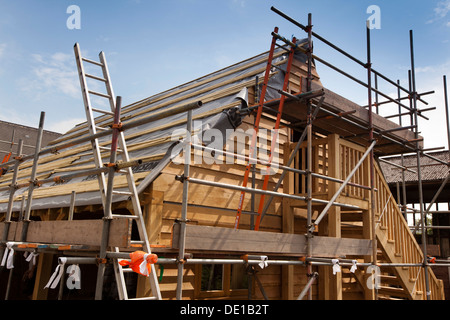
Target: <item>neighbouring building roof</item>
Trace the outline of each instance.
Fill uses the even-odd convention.
[[[421,177],[423,182],[436,182],[444,180],[448,174],[449,170],[448,166],[430,158],[422,155],[420,158],[421,170]],[[416,172],[405,170],[405,182],[412,183],[417,183],[418,179],[417,166],[417,154],[407,155],[403,157],[403,166]],[[388,184],[402,182],[402,169],[400,168],[384,162],[380,162],[380,166],[385,176],[385,178]],[[438,152],[433,152],[427,153],[431,156],[445,162],[450,162],[449,151],[440,151]],[[398,165],[402,165],[401,155],[397,157],[392,157],[385,160],[389,161]]]
[[[36,141],[37,139],[38,129],[31,127],[19,124],[0,120],[0,161],[10,152],[16,156],[19,140],[22,139],[24,144],[22,153],[26,155],[34,154]],[[49,142],[56,139],[62,135],[60,133],[44,130],[42,140],[42,146],[47,146]]]

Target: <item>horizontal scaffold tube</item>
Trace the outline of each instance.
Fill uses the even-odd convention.
[[[34,182],[29,181],[21,184],[17,184],[12,187],[19,189],[24,187],[28,187],[31,184],[37,184],[42,185],[42,184],[55,182],[56,183],[63,183],[74,178],[92,175],[109,172],[110,168],[108,167],[103,167],[101,168],[97,168],[82,170],[69,174],[59,176],[55,176],[50,178],[40,180],[32,181]],[[142,160],[135,160],[127,162],[118,162],[113,165],[117,171],[118,170],[135,166],[142,164]],[[5,190],[10,188],[10,186],[0,188],[0,191]]]
[[[185,259],[181,262],[176,258],[158,258],[156,264],[175,264],[179,263],[188,264],[248,264],[253,265],[262,263],[269,265],[305,265],[308,263],[315,265],[332,265],[333,263],[331,258],[317,258],[319,257],[299,258],[298,260],[280,259],[275,260],[267,259],[262,259],[267,256],[264,256],[253,255],[252,259],[240,258],[230,259],[212,258],[191,258]],[[382,267],[423,267],[423,263],[379,263],[375,266]],[[129,253],[121,252],[107,252],[107,258],[130,259]],[[355,264],[353,259],[338,259],[339,265],[344,266],[351,266]],[[373,263],[368,263],[356,262],[356,266],[362,267],[373,266]],[[450,265],[450,263],[432,263],[427,266],[445,266]]]
[[[282,165],[278,163],[274,162],[269,162],[268,160],[260,159],[253,158],[248,156],[230,152],[225,151],[191,143],[194,148],[201,149],[223,155],[236,157],[237,159],[250,161],[251,162],[258,163],[264,165],[274,165],[279,169],[304,175],[308,174],[306,170],[297,169]],[[342,183],[345,181],[340,179],[339,179],[320,174],[315,173],[311,173],[312,177],[319,178],[335,182]],[[364,189],[370,190],[371,188],[367,186],[349,182],[348,185]]]
[[[197,101],[191,103],[170,109],[161,111],[133,121],[127,122],[121,125],[121,131],[123,131],[136,127],[140,125],[145,124],[165,118],[170,116],[196,109],[202,106],[202,101]],[[107,129],[109,130],[102,131],[92,135],[89,135],[76,139],[50,147],[44,148],[37,154],[39,157],[45,154],[56,153],[61,150],[67,148],[96,139],[107,136],[112,134],[115,129]],[[22,156],[21,161],[31,160],[36,156],[34,155]],[[16,160],[12,160],[3,164],[5,166],[14,164]]]
[[[283,197],[298,200],[306,201],[307,198],[302,196],[287,194],[272,191],[256,189],[240,186],[236,186],[222,183],[203,180],[190,177],[178,176],[178,175],[174,178],[177,180],[182,181],[186,178],[189,182],[221,188],[225,188],[252,193],[269,195]],[[359,209],[359,207],[352,205],[345,204],[336,202],[333,202],[329,205],[333,205],[346,208],[353,209]],[[311,201],[316,203],[327,204],[330,202],[326,200],[312,198]]]
[[[355,62],[361,66],[366,68],[366,63],[356,58],[345,51],[324,38],[313,31],[311,31],[311,35],[329,46]],[[306,32],[308,32],[308,27],[302,24],[295,20],[276,8],[272,6],[271,9],[273,11],[290,22],[297,26]],[[371,72],[380,77],[389,83],[405,92],[409,94],[410,92],[409,90],[403,87],[397,83],[388,78],[379,72],[372,68],[371,67]],[[425,100],[424,102],[419,96],[418,100],[426,104],[427,104]]]
[[[156,264],[175,264],[179,263],[188,264],[259,264],[263,262],[268,264],[277,265],[291,265],[289,264],[298,265],[304,265],[306,262],[299,260],[263,260],[262,258],[265,256],[261,256],[261,259],[257,259],[260,256],[254,256],[253,259],[247,259],[243,258],[237,259],[224,259],[214,258],[210,259],[204,258],[192,258],[186,259],[181,262],[176,258],[158,258]],[[107,258],[129,259],[129,253],[119,252],[107,252]]]
[[[180,261],[176,258],[164,258],[158,257],[156,264],[175,264],[179,263],[190,264],[244,264],[255,265],[263,263],[270,265],[304,265],[308,264],[317,265],[333,265],[332,258],[308,257],[300,257],[296,260],[290,259],[263,259],[264,255],[255,255],[246,259],[245,257],[224,259],[218,258],[188,258]],[[58,257],[59,262],[65,261],[65,264],[98,264],[100,260],[96,257],[66,257]],[[377,263],[375,266],[382,268],[387,267],[424,267],[424,263]],[[340,266],[350,266],[355,265],[359,267],[364,267],[373,266],[373,263],[356,262],[351,259],[337,259]],[[13,247],[15,251],[44,252],[48,252],[48,249],[22,248],[19,246],[27,244],[26,242],[9,242]],[[109,252],[105,255],[110,259],[130,259],[130,252]],[[426,267],[450,267],[450,261],[437,259],[435,263],[428,263]]]

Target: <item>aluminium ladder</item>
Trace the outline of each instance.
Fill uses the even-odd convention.
[[[104,52],[100,52],[99,56],[100,62],[87,59],[82,57],[80,47],[76,42],[74,49],[82,92],[86,115],[89,127],[89,133],[92,135],[99,131],[108,129],[96,125],[93,114],[95,112],[114,117],[114,123],[113,128],[116,134],[113,133],[111,148],[105,148],[100,146],[98,139],[91,140],[92,148],[94,154],[95,164],[97,168],[105,167],[101,155],[101,150],[107,150],[111,151],[110,165],[114,161],[116,152],[119,153],[123,162],[130,162],[124,135],[120,128],[120,107],[119,98],[118,96],[117,107]],[[106,176],[103,172],[98,174],[98,179],[105,216],[104,221],[102,245],[100,251],[100,259],[106,259],[107,242],[109,231],[109,223],[112,218],[119,218],[134,219],[138,228],[140,240],[131,242],[134,244],[141,244],[144,252],[151,254],[150,246],[144,222],[140,203],[131,166],[119,171],[119,173],[125,174],[127,179],[128,191],[118,191],[112,190],[113,185],[112,181],[114,174],[114,168],[110,171],[107,184]],[[132,203],[133,211],[133,215],[114,215],[111,211],[111,198],[113,194],[128,196]],[[124,276],[125,271],[129,272],[131,269],[122,267],[118,262],[119,258],[112,258],[119,296],[120,300],[129,300],[126,288]],[[151,272],[148,278],[151,288],[152,296],[144,299],[155,300],[161,300],[161,295],[154,265],[151,265]],[[106,111],[92,107],[90,95],[94,95],[108,99],[111,111]],[[100,300],[102,296],[105,264],[101,263],[98,270],[96,293],[96,299]],[[89,90],[87,83],[88,78],[104,83],[107,94]],[[82,62],[86,62],[101,68],[103,77],[100,77],[86,73]],[[112,248],[115,253],[119,252],[119,248]]]
[[[268,87],[270,87],[268,83],[270,78],[271,68],[279,68],[272,64],[276,43],[278,39],[284,39],[278,35],[278,29],[276,26],[272,35],[272,40],[262,87],[256,117],[254,124],[254,128],[249,148],[249,158],[244,176],[243,185],[245,187],[247,186],[249,175],[252,165],[250,160],[251,158],[256,159],[255,153],[256,149],[257,136],[259,131],[259,126],[265,101],[265,95]],[[291,67],[296,46],[296,39],[293,38],[289,52],[289,55],[282,90],[275,89],[281,94],[277,112],[277,117],[271,142],[271,146],[267,168],[269,171],[273,157],[275,144],[273,140],[278,138],[278,131],[282,113],[285,98],[289,81]],[[245,195],[245,191],[242,191],[241,193],[236,216],[234,229],[238,228],[242,212]],[[259,230],[259,225],[261,220],[261,216],[264,203],[264,195],[261,195],[257,219],[255,226],[255,230]],[[262,190],[266,190],[268,185],[269,174],[266,172]]]

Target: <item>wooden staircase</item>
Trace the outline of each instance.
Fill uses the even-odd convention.
[[[377,263],[388,263],[415,264],[423,262],[423,253],[410,230],[394,198],[378,165],[375,163],[375,217],[378,252]],[[341,179],[345,179],[364,153],[365,148],[340,138],[333,134],[325,138],[315,139],[312,144],[313,160],[312,172],[326,175]],[[427,300],[424,267],[382,267],[378,295],[379,299],[397,300],[396,299]],[[370,192],[354,185],[348,185],[336,201],[358,206],[362,210],[340,210],[340,232],[342,238],[367,238],[368,229],[367,224],[363,217],[368,215],[370,208]],[[364,298],[364,292],[367,288],[364,274],[350,274],[347,268],[343,268],[342,280],[343,298],[351,299]],[[443,282],[437,279],[431,268],[428,267],[430,296],[432,300],[444,300]],[[333,193],[329,187],[331,183],[323,179],[313,179],[312,192],[314,198],[330,199]],[[370,174],[369,159],[366,159],[350,181],[354,184],[370,186]],[[304,195],[306,184],[304,177],[295,177],[291,175],[290,179],[289,193]],[[306,142],[300,149],[293,164],[296,169],[305,169],[306,149]],[[294,144],[288,147],[292,151]]]
[[[415,264],[423,262],[424,256],[421,249],[409,228],[407,222],[403,216],[393,196],[390,191],[382,173],[378,165],[375,165],[375,186],[378,190],[375,195],[376,219],[376,233],[379,251],[379,262],[402,263],[408,263]],[[382,268],[381,287],[378,293],[381,299],[394,299],[427,300],[426,290],[425,271],[423,267],[393,267],[391,268]],[[443,281],[436,278],[431,268],[428,268],[430,296],[432,300],[443,300],[444,296]]]

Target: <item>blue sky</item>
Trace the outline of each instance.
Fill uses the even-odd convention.
[[[429,121],[421,121],[420,125],[426,147],[447,146],[442,76],[450,76],[450,0],[405,1],[325,0],[141,0],[87,1],[65,0],[0,0],[0,119],[37,127],[41,110],[46,112],[45,130],[64,132],[85,119],[73,51],[73,44],[79,42],[84,56],[97,60],[99,51],[105,51],[116,95],[122,95],[125,105],[189,81],[268,50],[273,28],[278,25],[282,36],[303,38],[305,33],[270,10],[272,5],[303,24],[307,24],[307,14],[312,12],[314,31],[363,61],[366,59],[365,20],[371,15],[366,12],[369,5],[379,5],[381,15],[380,28],[371,31],[372,59],[374,68],[394,80],[398,79],[407,88],[407,72],[410,67],[409,30],[414,30],[416,76],[418,92],[437,91],[424,99],[438,109],[428,113]],[[367,104],[367,90],[346,80],[319,63],[318,71],[326,87],[360,104]],[[340,57],[316,39],[314,49],[316,54],[364,81],[366,77],[365,70],[345,58]],[[81,29],[68,29],[66,23],[71,14],[66,12],[69,5],[78,5],[81,11]],[[380,82],[380,89],[396,98],[396,89]],[[382,110],[388,114],[396,113],[396,107],[391,106],[395,111]]]

